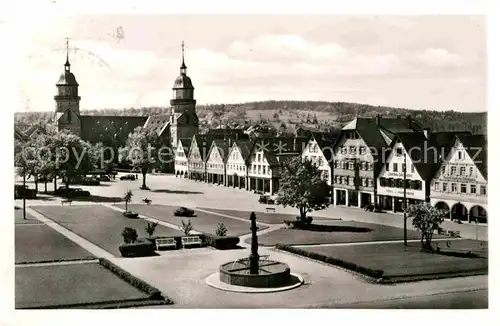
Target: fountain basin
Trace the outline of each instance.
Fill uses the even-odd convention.
[[[288,265],[281,262],[264,259],[259,260],[259,274],[250,274],[250,267],[248,259],[241,259],[241,260],[226,263],[220,266],[219,273],[220,281],[227,284],[239,286],[261,288],[266,288],[279,287],[289,283],[290,281],[290,269]]]

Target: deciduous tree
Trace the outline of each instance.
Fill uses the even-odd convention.
[[[285,207],[290,206],[299,209],[300,215],[300,219],[303,223],[308,224],[312,221],[312,218],[307,219],[307,213],[317,210],[323,209],[329,206],[329,186],[321,177],[321,171],[313,164],[308,160],[303,161],[301,157],[295,157],[283,163],[282,170],[280,180],[280,188],[278,194],[277,202]]]
[[[445,210],[438,209],[434,207],[427,203],[420,203],[422,204],[410,205],[407,209],[407,216],[413,218],[412,225],[421,231],[421,242],[422,248],[432,250],[431,242],[434,233],[439,227],[447,213]]]

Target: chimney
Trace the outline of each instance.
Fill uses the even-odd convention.
[[[377,114],[376,121],[378,127],[380,124],[380,114]]]
[[[430,128],[424,128],[423,130],[425,138],[428,139],[429,139]]]

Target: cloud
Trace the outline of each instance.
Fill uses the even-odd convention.
[[[417,55],[417,59],[424,64],[430,67],[438,68],[445,67],[458,67],[463,65],[464,63],[462,59],[458,54],[450,53],[448,50],[440,48],[427,48],[424,52]]]

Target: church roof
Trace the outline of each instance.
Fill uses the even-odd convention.
[[[82,139],[93,143],[102,142],[104,143],[117,142],[121,145],[125,144],[129,134],[133,132],[136,127],[143,127],[148,117],[142,116],[104,116],[80,115],[81,123],[81,131]]]
[[[74,74],[69,71],[66,71],[61,74],[57,83],[56,82],[56,86],[79,86],[74,75]]]
[[[170,115],[151,115],[147,120],[144,125],[145,130],[146,129],[154,129],[157,133],[157,134],[161,136],[164,131],[166,130],[169,125],[170,121]]]
[[[183,74],[182,74],[175,79],[173,89],[194,89],[191,79],[187,75]]]

